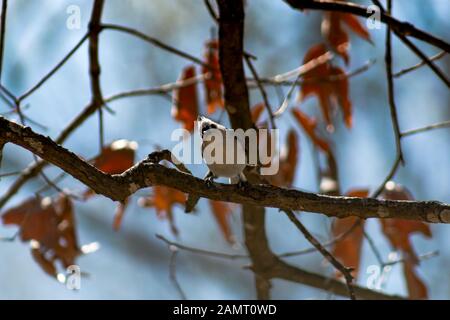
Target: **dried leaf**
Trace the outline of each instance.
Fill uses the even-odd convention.
[[[229,217],[232,211],[230,205],[227,203],[220,201],[209,200],[210,207],[225,238],[229,243],[234,244],[235,240],[230,227],[229,222]]]
[[[270,180],[273,185],[280,186],[289,187],[293,184],[295,177],[296,170],[298,165],[299,152],[298,143],[298,137],[295,130],[291,129],[288,134],[287,139],[287,146],[285,154],[280,157],[279,168],[278,172],[275,176],[270,176]]]
[[[106,173],[111,174],[120,174],[128,169],[134,165],[135,152],[136,152],[138,146],[135,141],[130,141],[123,139],[112,142],[109,146],[104,147],[100,155],[94,159],[93,165],[100,170]]]
[[[138,201],[139,205],[143,207],[154,207],[159,218],[168,218],[173,233],[178,235],[178,231],[174,223],[173,210],[173,206],[177,204],[185,205],[186,199],[186,195],[182,192],[178,190],[163,186],[154,186],[153,189],[153,195],[146,197],[141,197]]]
[[[224,108],[224,101],[222,95],[222,78],[220,70],[219,58],[218,51],[219,45],[218,40],[211,40],[206,43],[205,48],[205,62],[212,68],[202,67],[202,73],[209,76],[205,79],[204,83],[206,96],[207,108],[207,112],[211,114],[218,108]]]
[[[297,108],[291,110],[294,117],[297,121],[303,128],[307,134],[316,146],[324,152],[328,152],[330,149],[328,142],[325,139],[318,137],[316,133],[317,121],[315,118],[311,118],[309,117],[299,109]]]
[[[328,43],[344,60],[348,65],[349,59],[348,50],[350,46],[350,39],[348,34],[343,25],[345,25],[359,36],[367,41],[371,43],[370,35],[367,30],[354,15],[348,13],[334,12],[325,12],[322,21],[322,33]]]
[[[194,122],[197,118],[198,114],[198,108],[197,87],[195,82],[193,83],[174,90],[173,97],[172,115],[177,121],[181,122],[186,130],[193,131],[194,127]],[[196,77],[195,66],[189,66],[184,68],[180,77],[179,81],[185,81],[192,78]]]
[[[265,108],[265,104],[263,103],[259,103],[255,105],[251,108],[251,115],[253,123],[255,123],[255,124],[259,121],[260,117],[263,112]]]
[[[422,299],[427,298],[427,289],[425,285],[415,272],[415,268],[418,264],[419,260],[410,241],[410,234],[419,233],[429,238],[432,236],[431,230],[428,224],[420,221],[397,219],[380,219],[383,232],[395,249],[401,251],[405,260],[404,267],[404,272],[410,298],[413,299]],[[414,199],[410,191],[405,187],[390,181],[386,185],[381,196],[382,198],[392,200],[412,200]]]
[[[403,265],[403,268],[408,290],[409,298],[412,299],[428,299],[428,292],[427,288],[423,282],[415,272],[415,267],[416,267],[415,263],[408,260],[406,260]]]
[[[311,95],[317,97],[329,132],[334,130],[331,118],[332,107],[338,104],[342,110],[345,124],[349,129],[352,125],[352,105],[349,96],[349,87],[348,78],[344,70],[338,67],[333,66],[328,62],[317,67],[306,73],[304,77],[305,83],[302,85],[300,99],[302,101]],[[304,63],[306,63],[321,56],[327,52],[326,48],[323,44],[319,44],[310,49],[305,56]]]
[[[412,262],[417,263],[419,261],[410,241],[410,235],[414,233],[419,233],[429,238],[432,236],[431,230],[428,224],[420,221],[397,219],[380,219],[383,232],[389,240],[392,246],[397,250],[401,250]],[[390,181],[386,185],[381,197],[385,199],[394,200],[413,200],[412,193],[403,186]]]
[[[119,230],[122,223],[122,220],[125,213],[125,211],[129,201],[128,198],[125,201],[121,202],[117,205],[115,214],[114,215],[113,227],[115,231],[118,231]]]
[[[57,272],[56,262],[58,261],[66,268],[71,265],[75,264],[75,259],[81,252],[79,248],[76,236],[72,201],[66,194],[60,194],[56,200],[49,198],[31,198],[26,200],[17,206],[6,211],[2,217],[4,225],[14,224],[20,226],[20,237],[22,241],[30,241],[32,255],[44,271],[52,276],[56,276]]]
[[[333,224],[332,233],[335,238],[345,234],[347,235],[342,239],[341,239],[333,246],[332,253],[344,266],[354,268],[352,275],[357,278],[360,265],[361,251],[363,241],[364,233],[363,233],[365,221],[357,217],[347,217],[349,218],[336,219]],[[367,189],[353,189],[346,194],[347,196],[364,198],[368,196],[369,193]],[[357,227],[353,227],[357,223],[361,225]],[[346,234],[349,230],[353,230],[348,234]]]
[[[109,145],[103,148],[102,153],[93,160],[93,165],[103,172],[110,174],[119,174],[127,170],[134,165],[136,151],[138,147],[138,142],[121,139],[113,142]],[[113,226],[115,230],[119,229],[126,207],[127,199],[124,203],[119,203],[117,206]],[[89,189],[84,194],[84,198],[88,199],[96,194],[93,190]]]

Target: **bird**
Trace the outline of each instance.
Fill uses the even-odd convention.
[[[211,184],[215,178],[222,177],[228,178],[231,184],[237,184],[241,187],[245,186],[247,180],[243,172],[246,166],[246,162],[245,143],[238,136],[234,135],[232,129],[228,129],[224,126],[204,116],[198,116],[197,121],[198,132],[202,141],[201,147],[202,157],[206,164],[209,170],[205,177],[206,181]],[[227,159],[227,151],[233,153],[233,159]]]

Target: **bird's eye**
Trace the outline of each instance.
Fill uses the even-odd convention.
[[[217,126],[215,124],[211,124],[210,127],[210,128],[217,129]]]
[[[202,127],[202,136],[203,134],[203,133],[211,128],[212,127],[208,124],[206,124],[206,125]]]

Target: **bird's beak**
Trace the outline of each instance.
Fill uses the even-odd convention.
[[[203,117],[202,116],[198,116],[197,121],[202,121],[203,119]]]

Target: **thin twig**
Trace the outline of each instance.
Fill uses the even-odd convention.
[[[28,97],[38,89],[54,74],[60,69],[81,46],[88,38],[90,33],[86,33],[68,53],[46,74],[32,87],[16,99],[19,101],[22,101]]]
[[[436,129],[442,128],[446,128],[450,127],[450,120],[448,121],[446,121],[439,123],[434,124],[419,128],[406,131],[402,132],[401,135],[402,137],[409,136],[419,133],[421,133],[429,131]]]
[[[438,250],[434,250],[436,251],[433,251],[419,255],[418,258],[419,261],[422,261],[430,259],[439,255],[439,251]],[[403,263],[407,261],[407,259],[403,258],[387,262],[382,265],[385,266],[389,266],[394,265],[399,263]]]
[[[396,149],[401,163],[404,164],[404,160],[403,155],[401,143],[401,135],[398,118],[397,109],[395,101],[394,83],[392,74],[392,52],[391,29],[388,25],[386,33],[386,50],[385,57],[386,69],[388,88],[388,96],[391,115],[394,130],[396,145]],[[390,15],[391,11],[392,4],[391,0],[387,0],[387,4],[388,8],[387,11]]]
[[[156,234],[156,237],[169,245],[174,246],[182,250],[183,250],[196,254],[214,257],[219,258],[234,260],[239,259],[248,259],[249,257],[248,255],[238,254],[230,254],[218,252],[207,250],[191,247],[178,243],[169,240],[163,236],[159,234]]]
[[[424,61],[421,62],[408,68],[406,68],[398,72],[393,74],[393,77],[397,78],[402,76],[413,71],[418,69],[426,65],[426,62]],[[440,59],[445,56],[446,56],[447,52],[443,51],[433,56],[428,58],[429,61],[435,61]]]
[[[384,261],[380,252],[376,246],[371,236],[363,229],[363,235],[364,237],[367,241],[378,262],[380,266],[381,267],[385,266],[385,265]]]
[[[428,65],[435,74],[450,88],[450,81],[447,77],[428,57],[410,40],[402,33],[397,30],[398,29],[393,29],[394,32],[399,39],[414,52],[417,56],[421,58],[424,63]],[[387,0],[387,10],[385,10],[379,0],[373,0],[374,4],[378,6],[383,14],[387,12],[390,17],[392,9],[391,11],[392,2],[389,0]],[[387,26],[387,31],[390,35],[391,31],[391,26],[389,23]]]
[[[217,23],[219,19],[217,14],[211,4],[209,0],[204,0],[205,5],[210,15],[216,22]]]
[[[296,79],[292,84],[281,106],[273,113],[275,118],[281,116],[288,107],[293,93],[298,81],[304,74],[321,65],[329,61],[333,57],[333,53],[327,52],[326,53],[316,58],[309,61],[298,68],[294,70],[281,75],[273,79],[276,81],[283,81],[288,78],[292,76],[296,75]]]
[[[353,284],[353,277],[351,274],[351,269],[344,266],[327,250],[323,247],[320,243],[307,229],[296,217],[294,213],[290,210],[283,210],[291,221],[301,232],[305,237],[324,257],[328,261],[340,272],[341,272],[346,282],[348,288],[349,296],[351,300],[355,300],[356,298],[354,291]]]
[[[328,247],[333,245],[343,240],[355,230],[356,228],[361,226],[361,220],[357,220],[348,230],[342,233],[333,239],[321,245],[324,247]],[[287,252],[279,254],[278,255],[279,258],[286,258],[317,252],[317,249],[314,247],[306,249],[303,250]]]
[[[245,56],[244,58],[256,82],[261,94],[262,98],[263,98],[265,107],[268,112],[271,125],[272,129],[276,129],[276,125],[274,120],[274,116],[266,91],[260,80],[259,76],[249,57]]]
[[[7,0],[3,0],[2,3],[0,22],[0,28],[1,26],[0,35],[0,85],[1,83],[1,79],[3,68],[3,57],[4,53],[5,35],[6,24],[7,12],[7,6],[8,2]]]
[[[376,190],[372,196],[377,197],[384,189],[385,185],[395,174],[400,164],[404,164],[404,160],[402,151],[401,140],[401,132],[399,126],[398,119],[397,110],[395,102],[394,89],[394,84],[392,70],[392,53],[391,32],[391,28],[388,24],[386,34],[386,50],[385,57],[386,69],[388,88],[388,95],[390,111],[393,126],[394,130],[394,134],[396,143],[396,157],[390,171],[386,177],[383,182]],[[392,5],[391,0],[387,0],[388,8],[387,12],[390,13]],[[374,0],[375,3],[381,7],[378,1]]]
[[[170,261],[169,266],[169,276],[171,280],[178,292],[182,300],[187,300],[187,298],[177,278],[176,271],[176,259],[178,251],[177,247],[173,246],[169,246],[169,249],[171,253]]]
[[[98,112],[99,126],[99,136],[100,152],[102,152],[104,144],[103,112],[102,108],[104,104],[100,81],[100,77],[101,69],[99,59],[99,35],[102,30],[101,23],[101,17],[104,5],[104,0],[95,0],[92,11],[91,18],[89,25],[89,31],[90,35],[89,40],[89,65],[91,84],[91,93],[92,91],[91,103],[96,106]]]
[[[147,35],[135,29],[129,28],[124,26],[112,24],[101,24],[101,28],[108,30],[113,30],[126,33],[134,36],[140,38],[140,39],[157,46],[167,51],[182,57],[207,68],[211,69],[212,67],[207,64],[200,59],[178,49],[166,44],[155,38]]]
[[[183,80],[180,80],[175,82],[169,83],[156,87],[144,89],[139,89],[123,92],[116,94],[104,99],[104,102],[107,103],[115,101],[121,99],[129,97],[136,97],[148,95],[159,94],[165,94],[173,91],[173,90],[192,85],[205,80],[208,76],[208,74],[202,74],[197,76]]]

